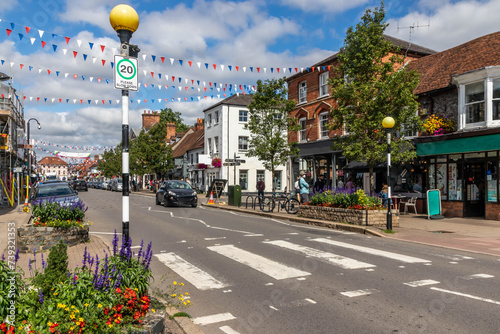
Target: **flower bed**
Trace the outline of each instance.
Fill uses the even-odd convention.
[[[143,329],[144,321],[149,312],[156,315],[149,292],[149,286],[152,276],[150,263],[153,252],[151,242],[145,248],[142,241],[137,254],[132,253],[131,246],[132,241],[123,239],[120,248],[118,244],[118,237],[115,230],[112,249],[101,260],[97,255],[93,257],[85,250],[82,261],[82,266],[72,272],[68,271],[68,258],[66,245],[60,241],[51,251],[45,263],[42,253],[40,262],[35,252],[33,261],[29,260],[29,278],[24,278],[11,270],[3,258],[0,262],[0,277],[17,276],[15,295],[15,313],[11,316],[8,309],[11,297],[7,298],[4,282],[0,282],[0,320],[0,333],[27,333],[122,333],[126,331]],[[175,290],[182,285],[174,282],[175,289],[168,295],[182,295]]]
[[[323,189],[312,194],[310,201],[304,205],[299,206],[298,215],[302,217],[346,223],[358,225],[373,226],[385,226],[386,222],[387,208],[381,204],[379,198],[374,196],[367,196],[362,189],[353,192],[349,192],[344,189],[337,189],[331,190],[327,189]],[[398,212],[393,210],[393,226],[399,226],[398,216],[395,214]]]

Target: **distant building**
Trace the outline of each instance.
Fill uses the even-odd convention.
[[[56,174],[57,178],[61,180],[65,180],[69,178],[70,174],[69,173],[69,164],[64,161],[58,157],[47,156],[39,161],[37,166],[39,173],[43,176]]]

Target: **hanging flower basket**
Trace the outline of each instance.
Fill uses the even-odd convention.
[[[425,121],[424,126],[426,132],[430,135],[437,136],[456,131],[455,130],[455,122],[447,117],[433,114]]]
[[[197,167],[199,170],[203,170],[209,167],[207,165],[202,163],[198,163],[197,166]]]
[[[220,158],[214,158],[212,161],[212,166],[216,168],[218,168],[222,166],[222,162]]]

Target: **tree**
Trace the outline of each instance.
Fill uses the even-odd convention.
[[[386,135],[382,127],[382,120],[389,115],[396,121],[392,132],[397,134],[391,144],[393,151],[392,159],[395,163],[412,159],[417,156],[413,146],[403,135],[405,131],[418,131],[422,129],[422,123],[417,114],[418,103],[413,92],[418,83],[418,74],[414,71],[407,71],[404,66],[404,58],[397,53],[401,50],[386,39],[383,34],[387,26],[383,2],[373,11],[367,10],[354,30],[351,26],[347,31],[345,41],[338,55],[338,66],[336,75],[330,81],[333,96],[338,104],[333,107],[330,114],[332,121],[330,125],[331,129],[345,129],[348,135],[334,138],[333,149],[341,149],[345,157],[350,160],[362,161],[368,164],[370,169],[370,193],[373,188],[373,166],[385,160],[387,146]]]
[[[122,147],[121,143],[113,150],[105,151],[103,155],[103,159],[99,163],[97,169],[101,172],[103,176],[110,178],[116,175],[121,175],[122,171]]]
[[[245,126],[245,129],[249,129],[251,134],[249,141],[249,147],[247,155],[257,157],[273,175],[277,166],[284,165],[291,156],[298,155],[299,151],[296,142],[288,143],[288,131],[298,131],[298,124],[289,115],[295,106],[295,101],[287,99],[287,95],[286,82],[285,78],[268,80],[264,83],[260,80],[257,81],[257,88],[252,100],[248,107],[248,122]],[[276,191],[272,183],[272,192]]]
[[[181,117],[181,113],[180,112],[176,112],[172,110],[169,108],[165,108],[160,111],[160,122],[164,122],[166,124],[167,122],[174,123],[175,123],[176,127],[176,132],[179,133],[183,133],[189,129],[189,126],[185,125]]]

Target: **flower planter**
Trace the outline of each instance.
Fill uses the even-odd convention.
[[[18,228],[17,243],[19,246],[19,251],[22,253],[27,253],[33,251],[34,248],[37,251],[47,250],[51,248],[55,245],[62,239],[65,244],[69,246],[73,246],[78,244],[87,242],[89,239],[89,227],[81,228],[76,227],[66,228],[43,227],[23,226]]]
[[[297,214],[301,217],[345,223],[349,224],[365,226],[386,226],[387,220],[387,210],[356,210],[340,208],[325,207],[319,206],[301,205]],[[392,227],[399,227],[399,215],[397,210],[392,210]]]

